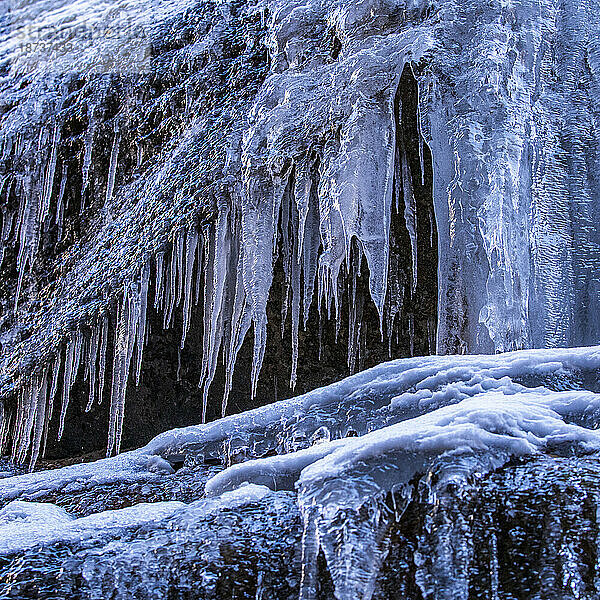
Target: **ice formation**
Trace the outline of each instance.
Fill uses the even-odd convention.
[[[599,390],[600,347],[519,351],[499,355],[435,356],[392,361],[305,395],[202,425],[166,432],[142,448],[93,463],[0,479],[0,555],[9,555],[72,540],[103,540],[106,549],[93,554],[94,574],[105,556],[122,555],[123,559],[115,568],[127,570],[174,531],[181,542],[192,523],[215,511],[268,499],[276,504],[283,489],[296,494],[303,525],[301,599],[317,598],[318,556],[322,551],[338,600],[369,600],[390,547],[390,525],[400,521],[409,501],[424,489],[430,507],[443,506],[446,498],[458,499],[456,490],[467,490],[514,459],[523,457],[594,456],[600,451],[600,397]],[[58,493],[61,499],[86,491],[101,495],[107,485],[141,483],[158,486],[165,478],[178,476],[170,465],[213,464],[218,457],[225,468],[206,482],[206,498],[190,503],[164,502],[99,512],[78,519],[47,501]],[[471,525],[441,512],[423,544],[432,546],[428,561],[440,555],[434,569],[422,563],[418,576],[424,597],[449,598],[464,597],[469,583],[459,575],[470,563],[467,534]],[[119,533],[152,520],[153,525],[139,542]],[[166,575],[151,583],[157,590],[167,583]],[[426,594],[432,584],[438,590],[432,597]]]
[[[292,334],[292,386],[296,378],[298,331],[313,302],[334,319],[340,314],[340,274],[352,284],[361,255],[368,265],[370,295],[381,316],[383,334],[398,310],[398,292],[390,283],[390,216],[393,204],[403,213],[411,248],[412,287],[419,278],[414,183],[425,175],[411,170],[402,134],[401,75],[409,68],[418,85],[421,166],[425,145],[433,160],[433,204],[439,256],[437,352],[483,352],[591,344],[600,341],[598,158],[598,8],[593,0],[578,2],[407,2],[403,0],[271,0],[252,5],[192,0],[118,3],[118,17],[96,0],[11,3],[3,10],[0,49],[2,252],[15,279],[3,309],[1,392],[6,404],[4,431],[12,431],[14,459],[36,461],[52,414],[58,414],[63,430],[72,386],[84,365],[91,405],[104,394],[108,326],[113,332],[109,453],[119,451],[125,396],[131,370],[139,380],[149,287],[168,327],[178,306],[184,312],[183,345],[195,299],[202,303],[204,338],[199,377],[205,402],[220,359],[231,377],[245,335],[254,335],[252,382],[255,391],[266,345],[267,300],[273,279],[274,254],[282,253]],[[50,284],[36,282],[42,254],[55,274]],[[86,34],[109,25],[124,33],[116,37]],[[79,226],[88,232],[75,242],[64,235]],[[48,49],[58,38],[63,45],[58,58]],[[350,334],[349,363],[356,353]],[[227,380],[223,410],[232,384]],[[356,314],[350,328],[361,326]]]
[[[97,536],[101,528],[104,535],[117,535],[123,529],[142,526],[146,523],[166,519],[186,505],[180,502],[169,502],[138,505],[120,510],[94,514],[80,519],[75,519],[63,509],[48,503],[23,502],[15,501],[5,506],[0,512],[0,537],[2,541],[0,552],[4,555],[20,552],[32,548],[71,540],[82,541],[90,537]]]

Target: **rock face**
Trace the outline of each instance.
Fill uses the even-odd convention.
[[[337,600],[597,599],[599,592],[598,454],[600,450],[600,346],[600,261],[599,134],[600,6],[596,0],[416,0],[151,0],[10,0],[0,5],[0,455],[11,453],[0,473],[0,596],[7,598]],[[108,459],[20,475],[42,456],[61,457],[106,447]]]
[[[260,87],[269,73],[267,8],[194,2],[188,5],[163,3],[151,10],[129,5],[128,12],[108,12],[93,3],[65,9],[63,5],[11,4],[5,18],[4,141],[5,247],[2,337],[6,432],[22,440],[19,460],[45,437],[49,456],[76,454],[104,446],[110,429],[113,448],[122,425],[124,393],[129,399],[123,434],[126,445],[138,445],[168,427],[194,423],[220,415],[227,371],[233,376],[232,412],[291,395],[292,347],[301,347],[303,360],[296,366],[296,392],[306,391],[391,357],[434,351],[437,284],[436,230],[433,220],[431,156],[419,141],[418,88],[409,68],[404,70],[398,93],[398,142],[402,147],[415,213],[420,280],[411,284],[413,246],[404,220],[405,202],[399,197],[389,213],[390,293],[395,301],[386,314],[386,342],[380,340],[380,318],[368,292],[368,268],[353,250],[353,277],[342,273],[339,282],[339,319],[328,318],[308,297],[303,306],[309,322],[299,331],[299,295],[290,278],[293,225],[279,223],[278,256],[274,258],[267,325],[269,341],[255,399],[251,399],[252,343],[248,340],[222,369],[216,361],[220,345],[231,354],[231,324],[240,241],[231,227],[240,230],[242,166],[240,144]],[[139,380],[127,383],[126,373],[136,342],[145,345],[145,359],[136,345]],[[310,268],[315,276],[320,232],[312,212],[312,234]],[[27,205],[21,183],[30,176],[33,198]],[[32,372],[37,374],[15,407],[17,393]],[[74,39],[86,46],[86,53],[72,53]],[[115,358],[115,347],[128,348],[123,359]],[[94,17],[88,27],[79,26],[79,19]],[[39,398],[42,386],[54,400]],[[42,426],[56,404],[53,420]],[[99,401],[110,394],[111,406]],[[198,391],[199,378],[208,385]]]
[[[597,597],[598,562],[597,545],[599,526],[595,509],[599,479],[597,460],[554,459],[514,464],[487,479],[475,488],[449,495],[435,505],[425,492],[412,497],[401,517],[389,503],[390,522],[387,554],[375,583],[373,600],[445,598],[593,598]],[[142,525],[136,532],[119,530],[119,541],[91,539],[83,543],[64,542],[0,560],[0,588],[5,598],[116,598],[172,598],[210,600],[223,598],[297,600],[302,573],[300,552],[302,525],[298,508],[290,492],[278,492],[236,505],[210,506],[200,503],[186,514],[161,525]],[[324,560],[318,561],[318,599],[337,599]],[[445,545],[439,538],[440,530],[449,536]]]
[[[240,409],[290,394],[286,381],[303,389],[339,378],[340,352],[333,343],[343,323],[349,370],[379,362],[390,344],[393,354],[502,351],[517,348],[590,344],[600,341],[598,157],[598,5],[594,2],[518,2],[275,1],[255,4],[159,0],[152,2],[14,2],[3,3],[0,46],[2,253],[2,348],[3,446],[11,443],[14,459],[34,462],[46,444],[64,437],[61,453],[97,447],[107,433],[109,453],[118,451],[123,441],[126,395],[133,399],[128,420],[142,413],[142,434],[133,419],[126,444],[165,426],[210,417],[225,411],[231,397]],[[153,354],[138,391],[145,344]],[[190,342],[187,366],[180,361],[183,342]],[[177,322],[179,334],[159,331]],[[280,326],[287,337],[275,343]],[[386,341],[376,343],[378,326]],[[323,363],[315,348],[325,346]]]

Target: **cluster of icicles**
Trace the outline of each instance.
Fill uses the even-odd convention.
[[[203,393],[203,421],[206,415],[209,388],[214,378],[221,352],[226,375],[222,409],[225,414],[237,356],[250,328],[254,326],[254,350],[252,372],[252,389],[255,393],[266,345],[266,315],[257,317],[246,293],[244,277],[240,211],[232,207],[229,198],[217,202],[217,218],[200,226],[194,225],[178,231],[170,249],[162,251],[143,264],[138,281],[126,283],[114,317],[109,312],[99,316],[95,322],[81,326],[73,332],[53,360],[30,378],[19,393],[17,409],[14,416],[7,411],[2,417],[1,445],[5,450],[12,439],[12,459],[21,465],[29,460],[31,469],[44,452],[50,421],[59,410],[58,439],[63,435],[71,391],[82,366],[89,391],[86,412],[105,397],[108,343],[113,338],[110,414],[107,456],[120,452],[126,393],[131,372],[135,374],[136,386],[140,380],[144,345],[147,340],[147,314],[150,290],[154,289],[153,306],[162,315],[164,329],[171,327],[175,308],[180,306],[183,313],[182,349],[190,326],[193,306],[201,304],[203,318],[202,359],[199,385]],[[282,253],[286,290],[282,300],[282,326],[291,312],[292,346],[291,387],[295,385],[298,360],[298,341],[301,312],[305,328],[313,298],[317,294],[319,315],[324,308],[330,316],[335,311],[337,332],[342,321],[337,286],[329,286],[326,278],[319,275],[319,216],[309,209],[303,234],[304,251],[298,241],[298,214],[291,194],[285,193],[280,215],[281,239],[274,247]],[[361,315],[350,305],[348,360],[351,369],[358,359]],[[350,295],[355,294],[361,259],[353,256],[349,265]],[[390,337],[399,307],[388,310],[386,328]],[[265,287],[268,293],[273,274]]]
[[[183,306],[182,348],[190,325],[192,306],[202,300],[203,344],[199,378],[205,419],[209,389],[222,355],[226,381],[221,411],[225,413],[237,356],[249,331],[253,329],[252,394],[256,391],[267,342],[267,303],[273,280],[275,257],[281,251],[284,279],[282,324],[291,319],[291,388],[296,385],[301,317],[305,327],[315,295],[319,315],[335,316],[337,334],[341,324],[341,276],[346,278],[349,301],[348,366],[354,371],[360,346],[362,316],[355,300],[363,256],[369,270],[369,291],[380,317],[381,334],[391,340],[396,318],[401,312],[405,285],[389,277],[391,207],[403,215],[410,239],[413,291],[417,274],[416,203],[412,184],[413,178],[403,143],[399,144],[393,107],[386,105],[372,113],[373,127],[358,127],[352,119],[344,143],[357,149],[352,153],[337,144],[289,162],[275,174],[253,150],[261,136],[261,127],[250,128],[241,153],[242,185],[234,184],[215,199],[214,219],[200,227],[194,224],[175,233],[171,252],[164,250],[146,260],[136,281],[126,281],[114,318],[105,315],[74,330],[58,355],[21,388],[14,424],[8,413],[2,416],[2,449],[13,439],[13,459],[34,465],[43,448],[56,401],[60,401],[59,439],[63,433],[69,398],[81,363],[89,389],[88,410],[103,398],[109,339],[114,339],[108,448],[108,454],[119,453],[127,387],[133,361],[137,383],[140,378],[150,288],[155,289],[154,306],[163,313],[165,329],[171,325],[174,308]],[[47,159],[18,178],[19,215],[3,219],[2,236],[3,247],[10,238],[16,240],[18,280],[15,302],[17,307],[24,274],[34,264],[43,229],[49,223],[57,224],[61,236],[67,178],[66,166],[58,186],[54,186],[61,135],[58,124],[34,141],[16,143],[38,144],[35,148],[3,147],[3,155],[35,156],[45,152]],[[104,201],[106,207],[113,199],[120,141],[119,129],[115,124]],[[94,130],[86,134],[82,163],[82,200],[89,181]],[[372,157],[365,163],[355,164],[353,155]],[[0,182],[0,189],[14,184],[15,177]],[[423,140],[419,148],[423,172]],[[2,191],[7,199],[11,189]],[[154,286],[149,285],[154,270]]]
[[[60,175],[58,193],[53,203],[53,197],[61,136],[61,125],[57,124],[50,128],[41,128],[39,136],[33,140],[18,136],[14,140],[7,135],[2,148],[2,159],[8,159],[11,155],[23,158],[36,166],[27,169],[24,175],[16,175],[10,172],[0,177],[0,198],[4,197],[7,203],[13,191],[21,200],[17,211],[2,210],[0,233],[0,268],[4,261],[6,248],[11,239],[15,239],[17,244],[17,263],[18,281],[14,304],[16,310],[18,305],[25,274],[33,266],[39,250],[40,242],[45,227],[56,226],[58,240],[62,240],[66,202],[65,192],[68,180],[68,165],[64,164]],[[85,137],[82,168],[81,213],[85,207],[85,195],[89,184],[95,128],[91,126]],[[121,135],[118,126],[115,125],[106,189],[105,205],[109,205],[114,192]],[[47,154],[46,161],[36,161],[33,157]],[[93,117],[94,109],[90,107],[89,114],[90,123],[94,123]]]

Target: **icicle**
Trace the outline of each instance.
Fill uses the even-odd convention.
[[[84,337],[82,348],[82,362],[84,367],[84,371],[83,380],[87,382],[89,380],[90,368],[89,359],[91,351],[91,335],[93,335],[93,327],[92,329],[92,334],[86,338]]]
[[[44,220],[50,213],[50,204],[52,197],[52,189],[54,186],[54,174],[56,170],[56,163],[58,156],[58,146],[60,138],[60,127],[56,124],[52,138],[52,148],[50,152],[50,159],[46,168],[46,172],[44,178],[44,185],[42,191],[42,200],[40,212],[40,226],[44,221]]]
[[[84,155],[82,163],[82,189],[81,194],[83,198],[89,183],[89,174],[92,161],[92,154],[95,130],[94,107],[93,105],[88,105],[88,125],[84,139]],[[111,166],[112,164],[112,153],[111,155]]]
[[[118,123],[115,123],[113,143],[111,152],[109,169],[106,193],[105,204],[108,205],[112,199],[114,188],[118,159],[120,140],[121,137]]]
[[[2,209],[2,227],[0,231],[0,268],[4,261],[5,252],[9,238],[10,238],[15,218],[15,213],[8,210],[8,200],[10,193],[11,184],[9,183],[6,196],[6,202]]]
[[[294,390],[297,382],[297,373],[299,346],[299,330],[300,314],[301,292],[301,265],[299,261],[297,240],[293,239],[292,246],[290,271],[292,297],[291,316],[292,342],[292,359],[290,383],[291,390]],[[291,223],[294,236],[298,236],[299,222],[298,214],[294,207],[290,207],[291,211]]]
[[[205,277],[203,314],[204,324],[203,352],[200,385],[203,389],[203,420],[205,422],[208,397],[208,391],[214,377],[223,332],[222,321],[222,310],[225,284],[227,272],[227,263],[229,256],[228,233],[229,208],[225,199],[219,199],[218,204],[218,215],[215,223],[208,226],[205,236],[206,244],[205,265],[204,269]]]
[[[297,245],[297,255],[299,260],[303,256],[304,242],[304,236],[306,221],[308,217],[311,200],[312,187],[311,172],[312,165],[308,157],[297,163],[295,169],[295,178],[293,195],[298,213],[298,227],[296,243]]]
[[[19,217],[18,227],[19,247],[17,262],[18,279],[14,305],[14,310],[16,313],[22,287],[24,275],[27,267],[32,265],[39,241],[39,215],[40,207],[38,194],[32,189],[32,175],[28,174],[24,179],[22,192],[25,198]]]
[[[50,206],[57,160],[61,128],[57,124],[54,129],[50,159],[48,163],[44,179],[43,194],[41,205],[40,218],[40,225],[50,213]]]
[[[283,280],[283,284],[284,290],[282,294],[281,319],[281,337],[284,337],[286,322],[290,299],[290,275],[292,258],[292,254],[289,234],[290,220],[290,205],[289,192],[286,190],[284,201],[282,202],[280,223],[281,233],[281,246],[283,270],[284,271]]]
[[[92,330],[87,354],[86,369],[86,376],[89,386],[88,402],[85,408],[86,413],[90,411],[94,403],[96,392],[96,368],[99,340],[99,328],[97,324],[91,328]]]
[[[266,309],[273,278],[273,258],[277,244],[277,227],[282,201],[288,187],[289,169],[280,175],[273,178],[264,174],[245,174],[245,186],[242,194],[240,235],[242,248],[242,268],[244,275],[244,283],[246,290],[246,300],[249,305],[254,333],[254,344],[251,373],[252,387],[251,385],[253,399],[257,391],[258,379],[264,357],[267,338],[267,322]]]
[[[0,401],[0,455],[5,455],[8,444],[11,430],[10,423],[10,413],[6,409],[3,401]]]
[[[315,286],[315,281],[317,273],[318,255],[320,242],[318,209],[315,201],[310,201],[304,227],[304,239],[302,248],[303,286],[303,324],[305,330],[313,298]]]
[[[42,374],[38,390],[36,395],[35,408],[35,423],[33,433],[33,438],[31,444],[31,454],[29,466],[29,470],[32,471],[38,459],[44,440],[44,433],[47,428],[47,419],[46,415],[48,407],[47,392],[48,372],[46,368]]]
[[[155,290],[155,296],[154,307],[157,311],[163,307],[164,293],[164,252],[159,252],[156,256],[156,275],[155,279],[156,283]]]
[[[185,272],[184,271],[184,266],[185,260],[184,256],[185,248],[185,231],[183,230],[177,233],[174,249],[176,253],[177,261],[177,267],[176,271],[177,275],[177,291],[176,306],[180,306],[183,294]]]
[[[17,409],[17,414],[18,418],[15,430],[15,439],[12,457],[13,461],[18,464],[23,464],[25,460],[30,443],[30,437],[35,419],[35,407],[37,403],[37,377],[34,377],[31,381],[26,384],[20,393],[19,401]]]
[[[98,405],[102,404],[105,381],[106,361],[106,357],[108,341],[109,319],[108,315],[106,315],[102,318],[100,336],[99,360],[98,379]]]
[[[410,357],[414,356],[414,343],[415,339],[414,334],[414,315],[410,312],[407,317],[408,319],[408,328],[410,348]]]
[[[421,177],[421,185],[425,187],[425,172],[424,149],[424,143],[422,111],[421,86],[417,84],[417,124],[419,144],[419,153]],[[419,81],[414,71],[413,62],[409,63],[412,74],[415,81]]]
[[[163,327],[166,329],[170,328],[177,295],[177,268],[179,262],[177,248],[177,243],[173,242],[171,253],[171,258],[169,270],[168,285],[165,285],[164,312],[164,316]]]
[[[232,239],[231,255],[232,261],[230,265],[231,272],[236,278],[234,286],[233,302],[231,308],[231,331],[228,348],[226,347],[224,352],[226,376],[225,389],[222,404],[222,417],[226,414],[228,398],[232,388],[232,379],[238,354],[252,322],[250,309],[246,301],[243,270],[239,268],[241,259],[240,253],[239,240],[234,233]],[[239,217],[237,213],[233,220],[232,229],[235,233],[236,228],[239,224]]]
[[[63,381],[62,396],[63,402],[66,394],[68,394],[69,386],[70,382],[71,382],[75,351],[75,338],[72,333],[64,350],[65,357],[64,360]]]
[[[51,386],[49,396],[48,420],[52,418],[54,402],[56,398],[58,390],[59,379],[61,363],[61,353],[59,352],[56,356],[54,360],[51,368],[52,376]]]
[[[202,267],[203,262],[204,238],[200,233],[197,248],[197,252],[196,261],[198,266],[196,273],[197,273],[195,282],[194,299],[194,305],[198,305],[200,298],[200,293],[202,277]]]
[[[238,284],[236,291],[235,305],[233,315],[238,317],[235,323],[237,323],[234,331],[234,335],[232,338],[227,360],[226,381],[226,385],[222,405],[222,416],[225,416],[227,406],[228,398],[232,388],[232,380],[237,357],[242,346],[245,338],[251,326],[252,321],[250,312],[245,302],[245,293],[242,282],[238,280]]]
[[[60,440],[64,432],[65,418],[70,398],[70,391],[75,381],[78,370],[83,338],[81,331],[79,330],[70,338],[65,353],[65,365],[63,379],[63,387],[62,400],[59,423],[58,438]]]
[[[139,322],[139,293],[128,287],[124,292],[122,301],[118,309],[113,363],[111,397],[107,451],[107,456],[120,453],[122,429],[125,407],[125,400],[132,356],[137,336],[137,330]]]
[[[46,421],[40,453],[43,456],[45,452],[50,422],[53,416],[55,400],[57,395],[61,363],[61,354],[59,351],[52,362],[50,369],[51,375],[51,381],[50,390],[48,396],[48,403],[45,417]]]
[[[14,443],[12,457],[17,464],[23,464],[29,451],[31,450],[30,467],[32,468],[37,460],[41,446],[46,419],[48,369],[46,367],[41,374],[37,374],[22,388],[19,398],[17,410],[17,420],[14,432]]]
[[[402,186],[402,193],[404,201],[404,214],[406,227],[409,235],[411,247],[412,271],[412,292],[416,292],[417,282],[417,219],[416,204],[408,159],[403,146],[400,155],[400,170]]]
[[[183,349],[190,324],[192,297],[192,285],[194,266],[197,251],[198,241],[198,232],[194,226],[187,233],[186,239],[185,256],[185,275],[184,294],[183,317],[183,329],[180,347]],[[196,278],[200,278],[199,272]],[[197,268],[200,270],[200,263]]]
[[[59,194],[57,201],[56,212],[57,236],[58,240],[62,239],[63,230],[64,212],[65,207],[64,202],[65,193],[67,180],[68,165],[64,163],[63,167],[61,180]]]
[[[473,554],[471,525],[469,517],[465,517],[457,506],[456,499],[442,496],[436,498],[436,507],[429,515],[429,525],[418,541],[417,552],[423,557],[415,572],[415,580],[424,598],[434,598],[438,600],[466,600],[470,597],[469,582]]]
[[[424,143],[422,135],[419,135],[419,153],[420,161],[421,181],[421,185],[425,187],[425,175],[424,152]]]
[[[433,211],[431,209],[428,214],[429,214],[430,232],[430,247],[433,248],[434,246],[434,232],[435,228]]]
[[[427,330],[428,352],[430,355],[435,353],[435,325],[433,319],[429,318],[427,321]]]
[[[112,377],[108,440],[107,445],[107,456],[118,453],[116,449],[118,443],[117,440],[120,422],[124,413],[123,404],[124,400],[123,395],[123,379],[126,379],[126,374],[128,371],[126,363],[126,358],[128,354],[128,336],[129,332],[126,322],[129,310],[127,293],[125,293],[122,303],[119,307],[117,313]]]
[[[362,253],[356,244],[352,253],[349,277],[350,283],[349,314],[348,350],[347,357],[350,374],[353,374],[356,370],[362,326],[362,299],[357,293],[357,279],[360,274],[360,269],[362,258]]]
[[[252,361],[251,380],[251,395],[252,399],[256,398],[259,376],[264,358],[266,348],[267,336],[267,322],[266,315],[262,314],[253,316],[254,336],[253,357]]]
[[[299,600],[316,600],[317,596],[318,582],[318,558],[320,547],[318,529],[316,524],[317,516],[317,509],[314,507],[303,507],[302,513],[303,523],[302,546],[302,565],[300,589]]]
[[[150,264],[148,261],[142,268],[140,279],[139,304],[139,309],[137,330],[136,353],[136,385],[139,385],[140,380],[143,355],[143,351],[145,343],[146,331],[147,309],[147,302],[150,272]]]
[[[11,454],[11,457],[14,462],[17,462],[17,457],[19,450],[19,444],[21,439],[21,435],[23,427],[23,423],[27,415],[24,413],[28,405],[24,402],[24,398],[28,389],[31,384],[29,381],[19,392],[17,403],[16,417],[14,426],[13,441],[13,446]]]

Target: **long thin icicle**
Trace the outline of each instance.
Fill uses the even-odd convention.
[[[40,221],[43,222],[46,217],[50,214],[50,206],[53,188],[55,172],[56,168],[61,129],[58,124],[54,129],[52,142],[51,153],[44,178],[43,195],[41,207]]]
[[[63,167],[60,186],[59,193],[57,200],[56,213],[57,236],[58,240],[62,240],[65,204],[65,193],[67,181],[68,169],[68,165],[64,163]]]
[[[109,319],[108,315],[105,315],[102,319],[100,327],[100,340],[99,357],[98,380],[98,405],[102,404],[105,381],[106,365],[106,358],[108,341]]]
[[[147,309],[148,292],[150,275],[150,264],[148,261],[142,268],[140,279],[140,287],[138,303],[138,321],[137,330],[136,353],[136,385],[139,385],[141,374],[143,355],[143,351],[145,343],[146,331]]]
[[[82,197],[82,202],[89,183],[89,174],[92,161],[92,155],[95,130],[95,121],[94,112],[95,108],[93,104],[88,105],[88,126],[84,138],[84,154],[82,164],[82,189],[81,193]],[[112,153],[111,155],[111,165],[112,163]]]
[[[118,124],[115,124],[115,128],[112,148],[111,152],[108,177],[105,200],[106,205],[108,205],[112,199],[115,183],[118,160],[120,141],[121,136]]]
[[[31,445],[31,455],[29,465],[30,470],[33,470],[39,456],[44,440],[44,433],[47,429],[48,423],[46,414],[48,409],[47,391],[48,373],[47,369],[41,374],[35,401],[35,420]]]
[[[180,347],[183,349],[190,324],[192,300],[192,289],[194,266],[197,252],[198,238],[198,233],[195,226],[188,231],[186,236],[185,257],[185,274],[184,293],[183,316],[183,329]],[[201,277],[198,273],[197,278]],[[200,265],[197,266],[200,270]]]
[[[226,267],[228,258],[227,238],[229,214],[227,203],[221,200],[216,223],[209,226],[205,235],[206,245],[205,265],[204,269],[205,277],[204,304],[204,329],[202,367],[200,385],[203,391],[203,421],[207,420],[206,415],[209,388],[214,376],[217,364],[217,359],[220,348],[223,331],[222,325],[222,307],[227,271]]]
[[[132,357],[136,339],[139,320],[139,292],[127,286],[122,301],[118,308],[112,375],[112,380],[107,457],[120,452],[122,429],[125,407],[125,399]]]
[[[97,380],[96,379],[96,369],[99,340],[99,334],[100,334],[98,325],[95,325],[92,329],[92,333],[89,342],[86,365],[86,378],[88,381],[89,388],[88,401],[84,411],[88,413],[91,409],[95,400]]]
[[[58,439],[61,440],[64,430],[65,422],[65,418],[69,403],[71,389],[75,381],[78,371],[82,345],[83,341],[83,333],[78,329],[75,334],[70,339],[65,350],[65,364],[63,378],[63,384],[62,401],[60,415],[58,434]]]

